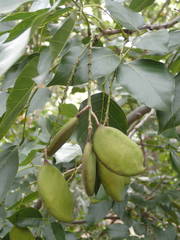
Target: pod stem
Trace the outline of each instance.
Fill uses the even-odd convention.
[[[91,108],[89,107],[91,106],[87,105],[75,116],[78,118],[85,112]]]
[[[96,115],[92,110],[91,113],[91,114],[95,121],[98,127],[100,124],[100,123]]]
[[[116,75],[116,71],[115,70],[109,84],[109,93],[107,102],[107,106],[106,110],[105,117],[103,125],[104,125],[108,124],[109,118],[109,112],[111,100],[112,92],[113,81],[114,81]]]
[[[47,159],[48,159],[47,148],[44,148],[44,164],[49,163]]]
[[[92,135],[92,120],[91,118],[92,110],[91,93],[91,87],[92,89],[91,83],[93,78],[92,71],[92,37],[90,40],[90,42],[88,46],[88,104],[89,108],[88,121],[88,140],[90,140]],[[90,32],[90,37],[91,37],[91,33]]]

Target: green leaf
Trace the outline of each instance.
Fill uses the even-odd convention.
[[[51,95],[51,93],[49,89],[45,88],[39,88],[38,90],[32,99],[32,100],[29,107],[28,112],[32,112],[36,110],[40,110],[43,109],[43,108],[49,99]]]
[[[170,160],[173,168],[176,172],[180,174],[180,156],[179,156],[174,152],[170,152]]]
[[[139,12],[137,11],[141,11],[152,4],[153,4],[155,0],[132,0],[129,7],[130,8],[133,10]]]
[[[21,207],[22,206],[30,203],[37,199],[39,197],[39,193],[37,192],[33,192],[24,197],[14,204],[12,206],[8,207],[8,210],[10,210]]]
[[[178,239],[176,238],[177,236],[175,227],[171,225],[170,225],[164,230],[160,230],[160,229],[155,231],[155,239],[160,240],[174,240]]]
[[[73,104],[60,104],[59,107],[60,112],[62,115],[66,115],[65,116],[70,118],[75,116],[78,112],[78,111],[77,107]]]
[[[92,70],[93,78],[96,79],[109,74],[113,72],[116,69],[120,62],[119,58],[114,54],[112,50],[105,48],[101,47],[103,48],[93,48],[92,59]],[[75,46],[70,49],[67,54],[66,53],[63,57],[55,75],[53,79],[48,86],[57,85],[66,85],[70,77],[73,68],[82,52],[83,52],[83,47],[81,46]],[[76,72],[70,85],[77,85],[85,83],[88,81],[88,59],[87,50],[82,57],[78,66]]]
[[[129,235],[129,227],[124,224],[112,224],[108,226],[107,229],[108,234],[110,237],[110,239],[115,240],[123,239],[128,237]]]
[[[143,26],[144,25],[144,21],[143,17],[139,14],[124,6],[120,3],[115,1],[110,0],[106,0],[106,6],[111,15],[115,21],[124,27],[131,30],[135,30],[139,27]]]
[[[2,151],[4,152],[0,152],[0,202],[2,202],[6,195],[13,182],[17,172],[18,168],[19,159],[18,156],[18,151],[16,147],[12,146]]]
[[[156,31],[146,32],[146,33],[142,35],[137,38],[134,44],[137,48],[145,50],[147,50],[149,55],[150,54],[152,55],[154,54],[161,55],[159,54],[163,55],[169,52],[168,43],[169,45],[169,34],[167,30],[166,29],[162,29],[158,31]]]
[[[0,117],[3,115],[6,110],[6,102],[8,95],[8,94],[4,92],[0,92],[0,104],[1,102],[0,109]]]
[[[2,75],[18,60],[24,53],[26,49],[30,36],[30,27],[15,39],[6,43],[2,44],[0,44],[0,63],[1,61],[0,68],[0,75]]]
[[[42,219],[42,217],[40,213],[37,209],[33,208],[23,208],[8,218],[9,221],[19,227],[27,227],[29,226],[36,227],[41,223]]]
[[[169,34],[169,43],[168,48],[169,46],[170,51],[172,51],[176,49],[180,48],[180,30],[176,30],[178,31],[170,31]],[[179,20],[180,22],[180,17]]]
[[[8,41],[10,41],[16,38],[21,34],[27,29],[31,27],[33,23],[35,18],[41,13],[41,14],[43,13],[44,15],[44,10],[43,12],[41,11],[40,13],[39,13],[33,14],[23,20],[13,28],[10,32],[10,34],[7,40]]]
[[[133,225],[132,225],[134,229],[136,234],[140,235],[145,234],[145,230],[146,231],[144,223],[133,221]]]
[[[64,47],[74,27],[74,25],[76,20],[76,16],[77,15],[73,14],[68,18],[66,20],[50,41],[50,48],[51,54],[53,59],[57,57],[60,54]]]
[[[100,221],[106,216],[112,205],[112,202],[107,200],[105,200],[100,202],[93,204],[95,203],[91,203],[89,207],[88,214],[86,217],[87,223],[90,225],[98,223]]]
[[[65,233],[63,228],[62,225],[56,222],[52,222],[54,223],[51,223],[51,227],[52,229],[56,240],[65,240]]]
[[[177,55],[177,59],[176,57],[173,62],[169,65],[169,70],[174,74],[175,74],[179,73],[180,65],[180,53],[178,57]]]
[[[20,74],[19,75],[17,79],[14,87],[10,93],[8,98],[7,101],[7,107],[6,112],[3,117],[3,118],[0,123],[0,139],[5,135],[15,120],[16,118],[23,109],[25,105],[34,86],[34,82],[32,80],[33,77],[37,75],[37,69],[36,71],[37,65],[38,57],[35,57],[26,64],[24,68]]]
[[[161,132],[167,129],[172,128],[179,125],[180,123],[180,74],[178,74],[175,78],[175,85],[173,95],[172,93],[173,100],[171,104],[171,105],[167,111],[163,112],[161,111],[157,111],[157,116],[159,124],[159,132]]]
[[[24,19],[28,18],[32,16],[35,16],[46,11],[47,10],[39,10],[41,11],[33,12],[18,12],[12,13],[9,15],[3,18],[2,22],[5,22],[17,20]]]
[[[150,60],[138,60],[125,64],[121,64],[119,67],[117,77],[117,81],[129,91],[133,96],[146,105],[153,108],[164,111],[168,110],[170,105],[174,89],[174,82],[173,77],[167,70],[164,64]]]
[[[24,160],[18,165],[23,166],[25,166],[30,163],[31,163],[31,162],[35,157],[37,153],[37,151],[35,150],[31,150]]]
[[[33,1],[31,0],[23,0],[19,1],[15,0],[1,0],[0,3],[0,14],[3,14],[14,11],[14,10],[24,3],[27,2]]]
[[[113,100],[111,99],[110,103],[109,114],[109,125],[118,129],[125,133],[126,133],[127,127],[128,127],[126,117],[124,113],[117,103]],[[101,123],[103,123],[107,106],[108,97],[109,96],[104,93],[98,93],[91,96],[92,106],[92,108],[98,119]],[[85,143],[87,138],[88,120],[88,111],[81,115],[77,130],[77,140],[79,144],[83,147]],[[87,98],[86,100],[82,102],[80,109],[84,108],[87,104]],[[96,123],[95,123],[93,118],[92,117],[94,130],[97,128]]]

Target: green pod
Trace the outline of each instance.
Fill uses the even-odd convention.
[[[61,221],[67,222],[71,222],[73,220],[73,216],[74,204],[72,193],[70,191],[68,187],[68,185],[64,177],[58,169],[52,165],[48,163],[45,163],[40,169],[37,182],[38,182],[38,190],[41,197],[50,214],[54,216],[56,218]]]
[[[50,142],[49,146],[47,148],[47,155],[50,156],[51,156],[65,143],[70,137],[78,124],[79,120],[78,117],[74,117],[70,119],[59,131],[52,139]]]
[[[92,148],[92,144],[89,142],[87,142],[85,146],[84,151],[82,157],[82,173],[83,181],[86,192],[88,196],[92,196],[93,195],[95,190],[96,174],[96,157],[94,153]]]
[[[9,236],[10,240],[35,240],[34,236],[32,234],[28,228],[21,228],[14,226],[11,230],[9,234]]]
[[[131,178],[118,175],[113,172],[109,170],[99,161],[98,162],[98,173],[100,177],[101,182],[107,194],[114,200],[118,202],[120,202],[124,200],[124,196],[125,186],[130,183],[130,179]]]
[[[144,166],[143,164],[144,160],[142,152],[139,146],[119,130],[115,128],[103,126],[102,125],[97,128],[97,129],[94,135],[93,140],[93,146],[96,153],[99,159],[105,167],[117,174],[118,174],[122,176],[132,176],[137,175],[143,172],[144,170]]]

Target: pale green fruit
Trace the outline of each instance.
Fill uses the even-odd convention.
[[[39,172],[38,179],[38,190],[42,199],[50,214],[54,216],[56,218],[61,221],[67,222],[71,222],[73,219],[73,215],[74,203],[72,194],[69,189],[66,181],[61,173],[57,168],[52,165],[48,163],[45,163],[41,168]]]
[[[85,146],[82,158],[82,171],[83,181],[87,195],[90,196],[92,196],[93,195],[95,190],[96,172],[96,157],[92,149],[92,144],[89,142],[87,142]]]
[[[125,187],[130,181],[130,179],[131,178],[118,175],[113,172],[109,170],[99,161],[98,162],[98,171],[100,178],[102,184],[107,194],[114,200],[120,202],[124,200],[124,195]]]
[[[142,152],[139,146],[119,130],[113,127],[99,126],[96,131],[93,138],[93,146],[96,153],[100,161],[110,170],[120,175],[125,176],[131,176],[139,174],[144,171],[143,161],[144,163],[144,161]]]
[[[9,234],[10,240],[35,240],[35,239],[32,234],[29,230],[28,228],[21,228],[14,226],[10,232]]]
[[[50,142],[49,146],[47,148],[47,154],[48,156],[52,156],[65,142],[69,139],[79,122],[79,121],[78,117],[73,117],[63,126],[62,127],[52,139]]]

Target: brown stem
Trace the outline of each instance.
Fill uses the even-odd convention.
[[[129,125],[130,125],[136,121],[137,120],[138,120],[147,113],[151,111],[151,108],[150,108],[146,106],[141,106],[137,108],[133,111],[131,112],[127,115],[128,126]]]
[[[162,24],[147,24],[143,26],[138,28],[138,30],[134,30],[124,29],[122,30],[127,34],[131,34],[140,30],[155,30],[166,29],[171,27],[178,23],[180,19],[180,16],[178,16],[176,17],[170,21]],[[107,36],[121,33],[123,31],[120,29],[112,29],[102,30],[101,28],[101,35],[99,37],[103,36]]]
[[[79,118],[83,113],[90,109],[90,106],[88,105],[86,106],[75,116]]]

